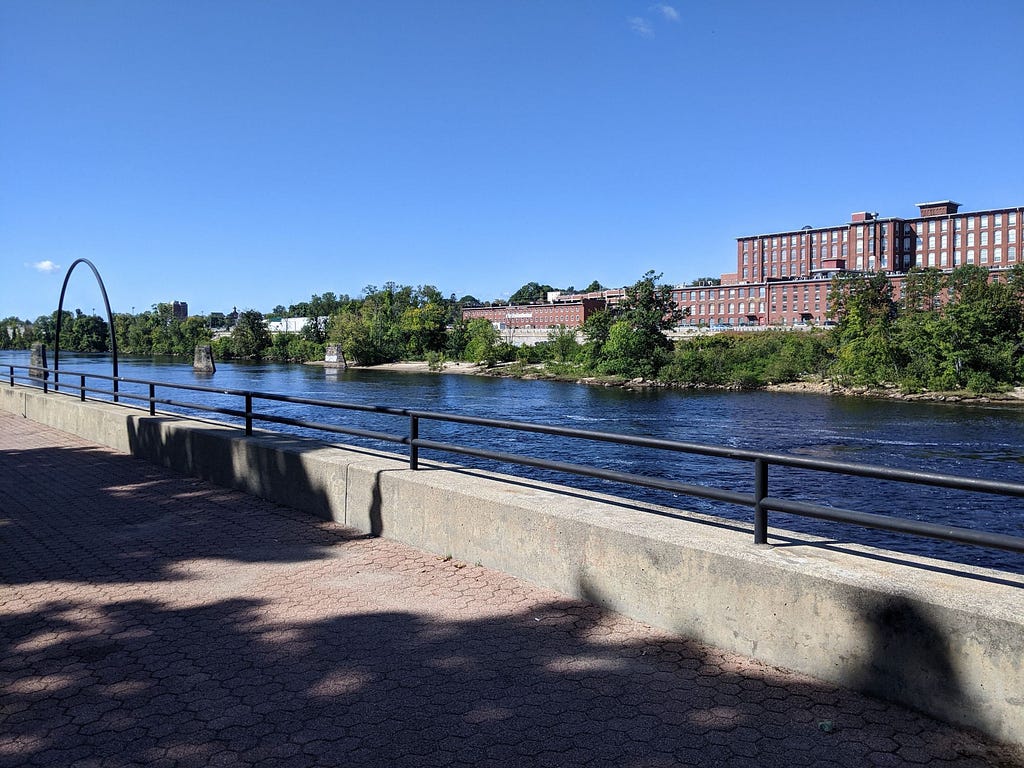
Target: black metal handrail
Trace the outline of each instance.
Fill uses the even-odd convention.
[[[567,473],[750,507],[754,513],[754,542],[767,544],[769,511],[773,511],[984,547],[1024,553],[1024,537],[914,520],[773,497],[769,493],[769,466],[777,466],[1024,499],[1024,484],[830,460],[688,442],[397,407],[351,403],[255,391],[155,381],[90,373],[62,371],[63,377],[78,377],[79,385],[61,384],[63,390],[73,390],[83,402],[87,394],[116,395],[122,400],[147,402],[149,414],[155,415],[158,404],[230,416],[244,420],[244,434],[252,436],[254,421],[359,437],[409,446],[409,468],[418,469],[420,448]],[[517,431],[750,462],[754,468],[754,490],[748,493],[613,470],[420,438],[420,422],[425,420]],[[254,408],[255,401],[280,402],[406,418],[408,431],[391,433],[257,412]],[[156,387],[240,397],[244,404],[242,409],[220,407],[156,396]],[[9,384],[27,383],[47,390],[46,376],[30,375],[42,369],[9,364]],[[116,386],[120,383],[148,386],[148,395],[136,394]],[[112,381],[110,391],[87,386],[88,378]],[[15,376],[15,370],[30,371],[28,376]]]

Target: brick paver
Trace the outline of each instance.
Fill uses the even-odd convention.
[[[471,563],[447,560],[383,539],[366,538],[283,507],[169,472],[16,417],[0,417],[0,766],[487,766],[1018,765],[1021,755],[908,710],[685,640]]]

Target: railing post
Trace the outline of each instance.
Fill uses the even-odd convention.
[[[86,378],[85,374],[80,374],[80,401],[84,402],[86,398],[85,390],[86,388]]]
[[[754,493],[755,502],[754,507],[754,544],[767,544],[768,513],[763,506],[763,499],[768,496],[768,461],[762,457],[754,460],[755,477],[754,482],[755,486]]]
[[[251,436],[253,431],[252,395],[252,392],[245,392],[245,432],[246,436]]]
[[[149,415],[155,416],[155,384],[151,383],[149,385]]]
[[[9,368],[10,384],[11,388],[15,386],[14,370],[14,366],[10,364]]]
[[[113,403],[119,403],[119,398],[118,394],[119,390],[119,382],[117,377],[115,376],[113,380],[113,388],[112,386],[113,394]]]
[[[413,415],[410,418],[410,469],[414,470],[418,470],[418,448],[414,443],[418,438],[418,425],[419,421],[417,416]]]

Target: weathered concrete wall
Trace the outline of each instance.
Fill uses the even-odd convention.
[[[774,546],[756,547],[747,526],[479,471],[433,465],[413,473],[403,457],[266,433],[246,438],[230,427],[163,416],[19,388],[0,387],[0,407],[102,444],[368,532],[499,569],[607,607],[677,633],[829,681],[897,700],[953,723],[972,726],[1010,743],[1024,743],[1024,577],[792,536]]]

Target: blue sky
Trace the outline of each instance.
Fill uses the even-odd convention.
[[[32,318],[55,309],[63,275],[75,258],[90,258],[104,277],[114,311],[141,311],[160,301],[185,300],[193,313],[287,305],[326,291],[359,295],[368,283],[433,284],[447,294],[506,297],[524,283],[625,285],[654,268],[673,284],[732,269],[736,236],[845,221],[853,210],[910,216],[917,201],[953,198],[970,210],[1024,203],[1024,4],[1018,0],[861,2],[568,2],[563,0],[367,2],[336,0],[7,0],[0,4],[0,314]],[[86,311],[103,307],[91,276],[81,267],[71,281],[68,304]]]

